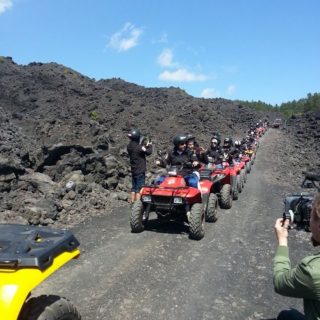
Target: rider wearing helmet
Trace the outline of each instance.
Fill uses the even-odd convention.
[[[156,164],[163,167],[170,165],[173,166],[181,166],[180,174],[184,176],[186,182],[189,186],[197,188],[198,186],[198,179],[197,175],[193,173],[193,169],[199,165],[199,162],[195,161],[192,161],[190,152],[186,149],[187,135],[180,134],[174,137],[173,142],[174,147],[172,151],[167,154],[164,158],[156,161]]]
[[[233,145],[233,141],[231,137],[226,137],[224,140],[222,148],[222,153],[225,161],[232,165],[233,161],[233,158],[236,157],[237,153],[237,151],[234,147]]]
[[[221,149],[220,145],[221,141],[219,135],[213,135],[211,138],[210,142],[210,146],[208,148],[206,152],[206,154],[211,162],[216,164],[220,164],[221,162]]]
[[[212,132],[212,137],[214,137],[221,142],[221,134],[219,132],[215,131],[216,132]]]
[[[241,157],[240,156],[243,152],[245,150],[242,144],[241,140],[235,140],[234,145],[236,151],[235,156],[237,158]]]
[[[139,143],[141,137],[141,133],[139,129],[133,129],[128,133],[128,137],[130,140],[129,144],[127,145],[127,149],[130,160],[131,171],[132,175],[131,201],[132,203],[140,198],[140,191],[141,187],[145,184],[146,162],[146,157],[152,153],[152,146],[151,141],[143,145]]]

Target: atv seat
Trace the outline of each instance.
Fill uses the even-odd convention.
[[[52,229],[45,227],[28,226],[11,224],[0,224],[0,268],[38,267],[41,271],[47,269],[52,263],[55,257],[64,252],[71,252],[79,246],[79,243],[71,231],[65,230]]]
[[[211,177],[213,170],[209,169],[204,169],[200,171],[199,172],[200,176],[200,180],[211,180]]]

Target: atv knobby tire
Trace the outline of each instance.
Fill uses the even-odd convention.
[[[230,209],[232,206],[232,191],[231,186],[230,184],[226,184],[222,186],[220,193],[220,204],[221,208],[228,209]]]
[[[246,169],[247,173],[250,173],[251,171],[251,161],[248,161],[246,164]]]
[[[196,203],[192,205],[191,210],[189,217],[189,226],[190,238],[194,239],[195,240],[199,240],[203,238],[204,236],[204,212],[202,203]]]
[[[238,192],[241,193],[243,188],[243,179],[241,175],[241,174],[240,172],[237,176],[237,182]]]
[[[218,218],[217,215],[218,198],[216,194],[212,193],[210,193],[206,210],[205,217],[206,222],[216,222]]]
[[[134,233],[138,233],[143,231],[144,230],[143,215],[144,211],[144,207],[143,203],[139,200],[138,200],[134,202],[131,212],[130,221],[131,231]]]
[[[242,183],[242,188],[244,188],[244,186],[247,180],[247,175],[245,167],[241,170],[241,171],[240,175],[241,173]]]
[[[81,317],[74,305],[70,301],[65,298],[53,295],[40,295],[42,296],[35,297],[28,300],[25,304],[19,317],[19,320],[81,320]]]
[[[232,196],[233,200],[238,200],[239,196],[239,191],[240,179],[238,174],[235,178],[236,180],[235,184],[235,188],[231,191],[234,191],[232,192]]]
[[[255,154],[253,154],[251,158],[251,165],[254,165],[255,158]]]

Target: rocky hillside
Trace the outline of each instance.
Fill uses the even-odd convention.
[[[228,100],[222,99],[201,99],[190,96],[178,88],[146,88],[117,79],[95,81],[61,65],[54,63],[32,63],[26,66],[18,65],[10,58],[0,57],[0,64],[0,221],[19,221],[23,223],[42,224],[72,224],[82,221],[89,215],[104,214],[114,206],[127,205],[130,178],[126,148],[127,140],[126,133],[133,127],[139,127],[142,133],[151,137],[156,150],[171,148],[172,137],[177,133],[191,132],[196,135],[200,143],[206,147],[212,131],[220,131],[223,136],[243,137],[251,123],[268,116]],[[149,161],[150,170],[153,171],[154,154]]]
[[[286,155],[290,158],[290,163],[295,169],[298,174],[303,170],[309,170],[320,171],[320,105],[318,111],[310,112],[297,116],[293,116],[288,120],[286,125],[284,128],[290,140],[290,142],[287,147],[287,151]]]

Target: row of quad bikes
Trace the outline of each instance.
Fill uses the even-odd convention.
[[[168,168],[168,174],[161,184],[144,186],[141,191],[141,198],[133,204],[130,219],[131,231],[135,233],[142,232],[148,225],[150,212],[155,212],[160,221],[176,221],[189,224],[189,235],[191,239],[199,240],[203,238],[205,233],[204,226],[204,222],[216,222],[218,217],[218,206],[223,209],[231,209],[233,200],[237,200],[244,187],[248,176],[254,163],[259,144],[257,140],[250,150],[245,151],[233,165],[223,162],[222,166],[206,166],[199,169],[200,183],[199,189],[187,185],[182,175],[177,174],[177,168]],[[258,135],[258,137],[263,134],[262,130]]]

